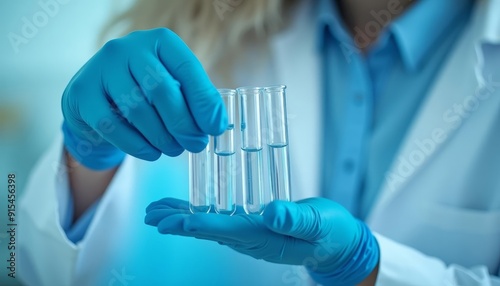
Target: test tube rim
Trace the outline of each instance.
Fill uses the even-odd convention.
[[[284,91],[287,87],[288,86],[281,84],[277,84],[279,85],[274,85],[263,87],[263,91],[266,92],[275,92]]]
[[[221,96],[226,95],[236,95],[237,93],[238,92],[234,89],[226,88],[219,88],[221,89],[217,89],[217,90]]]
[[[263,90],[263,88],[262,87],[248,86],[244,86],[242,87],[238,87],[236,90],[238,94],[246,94],[250,93],[250,92],[254,94],[258,94],[262,92]]]

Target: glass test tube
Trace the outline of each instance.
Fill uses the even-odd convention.
[[[286,104],[285,90],[287,86],[281,85],[264,87],[264,102],[266,114],[267,128],[266,138],[269,151],[269,168],[271,175],[271,191],[273,200],[284,200],[289,201],[291,200],[289,160],[287,123]]]
[[[212,181],[213,174],[212,169],[212,154],[210,146],[210,142],[205,149],[198,153],[189,153],[189,208],[192,213],[202,212],[207,213],[209,212],[211,208],[213,188]]]
[[[215,212],[222,214],[227,214],[232,215],[236,210],[236,176],[235,172],[236,168],[234,144],[234,132],[235,110],[235,99],[236,91],[232,89],[220,89],[218,90],[222,97],[227,111],[228,122],[228,126],[224,134],[214,137],[214,151],[215,155],[214,162],[214,175],[215,181],[214,188],[216,200],[215,203]]]
[[[242,162],[243,204],[244,209],[247,214],[261,214],[265,207],[263,175],[261,127],[261,114],[260,105],[262,93],[262,89],[257,87],[237,88],[240,101],[241,146]]]

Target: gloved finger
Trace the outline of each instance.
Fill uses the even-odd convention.
[[[292,202],[280,201],[273,201],[267,206],[263,216],[264,224],[270,229],[275,232],[286,235],[309,241],[315,241],[322,238],[324,225],[322,225],[321,213],[313,205],[306,203],[301,204]]]
[[[160,117],[154,108],[148,102],[140,87],[136,84],[137,80],[132,73],[131,67],[128,67],[129,72],[120,75],[120,80],[113,80],[109,79],[106,88],[108,95],[122,115],[129,123],[137,129],[150,144],[163,153],[169,156],[178,156],[185,150],[174,138],[164,125]]]
[[[155,210],[167,209],[171,209],[171,207],[159,204],[151,207],[148,206],[147,210],[146,208],[146,213],[148,213]]]
[[[227,114],[222,100],[220,95],[208,77],[201,64],[196,57],[184,42],[174,33],[167,29],[157,29],[158,36],[157,39],[156,51],[160,59],[166,68],[173,77],[180,82],[182,94],[185,96],[189,109],[197,124],[203,132],[213,135],[218,135],[223,133],[227,126]]]
[[[191,237],[202,240],[211,241],[218,243],[219,245],[228,246],[236,245],[239,242],[228,238],[219,237],[215,236],[208,235],[196,236],[197,235],[193,236],[192,235],[191,233],[187,233],[183,235],[180,236],[182,236]]]
[[[192,214],[172,214],[162,219],[157,225],[158,231],[163,234],[168,234],[184,236],[189,237],[193,237],[199,239],[214,241],[224,245],[231,244],[237,244],[238,241],[228,238],[219,236],[216,234],[196,234],[185,230],[185,224],[190,221],[193,216]]]
[[[189,220],[185,220],[184,227],[184,231],[191,234],[191,236],[215,236],[215,237],[231,239],[240,243],[257,240],[264,235],[272,233],[263,225],[262,217],[258,215],[236,215],[230,216],[226,215],[197,213],[190,216]]]
[[[150,211],[159,207],[166,208],[170,208],[182,210],[189,210],[189,203],[186,201],[174,198],[166,197],[168,198],[163,198],[157,201],[153,202],[148,205],[146,209],[146,213]]]
[[[169,216],[164,217],[161,221],[158,222],[157,227],[158,232],[162,234],[177,234],[183,232],[184,218],[188,215],[186,214],[181,214],[177,213]]]
[[[145,59],[141,59],[141,62],[137,62],[132,59],[130,61],[130,68],[131,72],[145,94],[149,102],[153,105],[167,129],[182,147],[191,152],[200,152],[205,148],[208,142],[208,136],[200,130],[193,118],[181,91],[179,82],[172,77],[158,59],[152,54],[147,54]]]
[[[150,212],[154,210],[165,209],[169,209],[178,211],[179,213],[183,213],[186,211],[182,210],[176,208],[170,207],[172,206],[158,204],[158,205],[153,206],[146,211],[149,212]],[[187,211],[189,212],[190,211],[186,210]]]
[[[131,155],[140,159],[151,161],[158,159],[162,153],[158,149],[153,146],[131,125],[114,111],[112,106],[104,96],[102,96],[102,91],[99,89],[94,90],[85,86],[80,86],[74,89],[83,95],[79,96],[78,107],[82,120],[91,128],[97,132],[100,136],[118,148]]]
[[[186,214],[189,212],[187,211],[183,211],[175,209],[156,209],[149,211],[146,215],[144,221],[146,225],[157,226],[160,221],[165,218],[172,215],[177,214]]]

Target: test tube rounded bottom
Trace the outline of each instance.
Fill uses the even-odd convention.
[[[211,159],[208,147],[200,153],[189,153],[189,208],[192,213],[208,213],[211,209],[212,194],[211,193],[212,189],[211,180],[212,182],[211,173]]]
[[[234,152],[232,153],[216,153],[214,172],[215,174],[215,184],[214,186],[216,198],[215,207],[215,211],[220,214],[224,214],[231,215],[235,213],[236,209],[236,178],[235,173],[236,165]]]
[[[247,214],[262,214],[265,207],[265,200],[263,192],[263,177],[262,148],[258,149],[242,149],[242,164],[243,196],[244,194],[243,208]]]
[[[201,205],[197,206],[193,204],[190,204],[189,207],[190,211],[192,214],[197,213],[209,213],[211,209],[211,206],[207,206]]]
[[[291,200],[290,189],[289,162],[288,145],[269,145],[269,161],[271,178],[271,182],[272,200],[282,200],[289,201]]]

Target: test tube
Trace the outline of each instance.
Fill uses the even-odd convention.
[[[236,90],[232,89],[218,89],[226,108],[228,120],[228,126],[225,132],[218,136],[214,137],[214,151],[215,155],[214,164],[214,173],[215,183],[214,187],[216,200],[215,203],[215,211],[218,213],[232,215],[236,210],[236,176],[235,172],[236,168],[234,142],[235,101]]]
[[[212,160],[211,144],[209,143],[204,150],[198,153],[189,153],[189,208],[192,213],[208,213],[211,209],[213,188],[212,181],[213,181]]]
[[[261,125],[261,110],[260,106],[262,93],[262,89],[257,87],[243,87],[237,89],[240,101],[241,150],[242,159],[243,206],[246,214],[261,214],[265,207],[263,176]]]
[[[263,89],[265,110],[266,114],[266,139],[268,147],[269,167],[271,178],[271,191],[273,200],[282,200],[289,201],[291,200],[289,159],[287,123],[285,85],[268,86]]]

